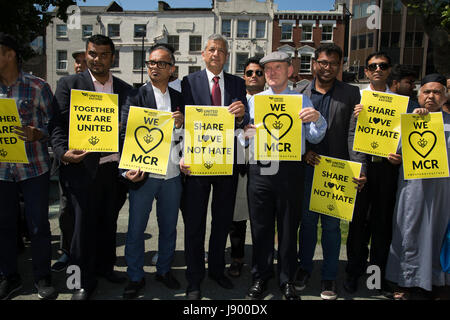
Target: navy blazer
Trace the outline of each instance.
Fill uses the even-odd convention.
[[[90,74],[87,70],[81,73],[61,78],[58,82],[54,97],[52,104],[54,116],[49,125],[50,140],[56,160],[60,161],[61,158],[68,150],[69,121],[71,89],[91,91],[96,91]],[[125,103],[127,96],[132,87],[121,79],[113,76],[113,93],[118,94],[119,106],[119,116],[123,104]],[[91,174],[95,176],[96,171],[101,153],[91,153],[85,157],[82,162]]]
[[[209,106],[213,105],[207,75],[206,70],[201,70],[184,77],[181,84],[183,97],[184,99],[185,105],[198,105]],[[250,118],[246,95],[246,90],[245,81],[241,78],[224,72],[224,85],[225,89],[224,96],[224,105],[228,106],[232,103],[239,100],[245,105],[245,112],[243,122],[235,127],[237,128],[244,128],[249,122]]]
[[[330,102],[327,124],[328,124],[326,136],[323,138],[328,140],[329,153],[324,155],[334,157],[341,159],[354,161],[362,163],[362,172],[366,173],[366,155],[353,150],[354,133],[357,119],[353,117],[353,110],[355,105],[360,103],[360,93],[358,87],[345,83],[336,79]],[[295,90],[303,94],[311,98],[312,82],[301,85]],[[307,150],[315,150],[315,145],[307,142],[306,147]]]
[[[122,109],[121,116],[120,145],[120,151],[122,152],[124,142],[126,133],[126,129],[130,106],[133,106],[145,108],[157,109],[156,101],[153,88],[151,83],[147,83],[137,89],[133,89],[128,96]],[[184,114],[184,106],[183,97],[180,92],[177,91],[170,87],[168,87],[171,103],[171,112],[179,111]],[[145,179],[141,180],[140,182],[134,183],[120,175],[121,180],[131,189],[138,189],[144,184],[149,174],[145,172]],[[128,170],[120,170],[121,174]],[[176,142],[177,145],[182,140]]]

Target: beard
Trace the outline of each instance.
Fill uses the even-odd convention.
[[[250,85],[246,86],[247,91],[263,91],[264,87],[264,85],[260,86],[262,85]]]

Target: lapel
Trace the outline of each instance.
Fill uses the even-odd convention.
[[[223,105],[228,106],[232,103],[231,98],[232,83],[232,79],[230,75],[229,74],[224,72],[224,90],[225,88]]]
[[[199,93],[199,98],[200,102],[199,105],[212,105],[212,101],[210,89],[207,75],[206,70],[202,70],[202,71],[198,73],[198,77],[197,82],[198,87],[194,90]]]
[[[328,128],[330,128],[332,123],[333,123],[338,107],[339,100],[335,99],[336,93],[339,93],[341,89],[339,80],[336,79],[335,82],[334,88],[330,101],[329,107],[328,124]]]
[[[90,74],[88,70],[85,70],[84,72],[80,74],[81,78],[83,79],[83,83],[86,85],[86,89],[85,90],[91,91],[95,91],[95,88]]]
[[[157,109],[155,96],[154,93],[151,83],[146,83],[148,84],[144,86],[145,92],[144,106],[149,108],[156,109]]]

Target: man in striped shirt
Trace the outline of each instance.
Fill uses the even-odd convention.
[[[7,299],[22,287],[22,284],[17,265],[17,216],[19,212],[19,194],[22,193],[25,205],[25,214],[31,239],[34,280],[40,299],[55,299],[57,294],[51,283],[50,269],[51,255],[51,236],[48,215],[50,163],[47,140],[48,136],[47,126],[51,113],[51,103],[53,95],[48,84],[43,80],[21,71],[21,57],[19,47],[15,39],[5,33],[0,33],[0,98],[15,99],[22,127],[15,127],[11,132],[17,134],[18,138],[25,141],[25,148],[29,163],[24,164],[16,163],[0,162],[0,202],[1,206],[0,217],[0,299]]]

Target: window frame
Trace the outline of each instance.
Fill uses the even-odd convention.
[[[120,24],[114,23],[110,24],[107,25],[108,36],[109,38],[114,39],[120,38]],[[111,35],[110,32],[111,34],[110,29],[110,25],[112,29],[113,26],[118,26],[118,35]]]
[[[68,65],[68,57],[67,50],[57,50],[56,53],[56,70],[59,71],[67,71]],[[60,59],[60,54],[61,54],[64,53],[65,55],[65,61],[64,59]],[[63,63],[65,64],[65,66],[64,68],[60,68],[60,64]]]
[[[200,35],[190,35],[189,38],[189,52],[201,52],[202,50],[202,36]],[[191,41],[195,38],[199,38],[201,40],[197,42],[199,43],[194,43]],[[199,49],[197,50],[193,50],[192,47],[194,45],[199,46]]]
[[[67,24],[57,24],[56,27],[56,38],[68,38],[68,31]],[[57,29],[61,28],[60,27],[64,27],[65,29],[65,30],[62,34],[61,31]]]
[[[250,21],[248,20],[238,20],[237,23],[236,38],[242,39],[246,39],[250,37]],[[242,25],[243,23],[246,24],[246,33],[244,34],[240,33],[240,24]]]
[[[221,24],[221,33],[224,37],[231,38],[232,34],[232,20],[230,19],[222,19]],[[224,22],[228,22],[229,24],[229,29],[226,35],[224,32]]]

